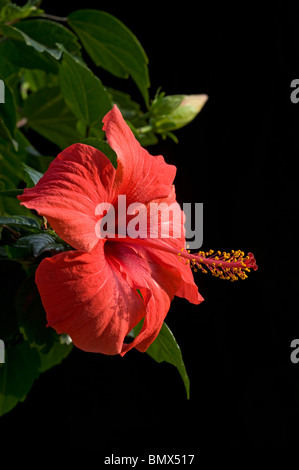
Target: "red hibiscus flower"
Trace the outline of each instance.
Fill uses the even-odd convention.
[[[194,264],[195,259],[185,251],[186,263],[181,261],[178,256],[185,244],[184,230],[178,238],[171,235],[175,228],[182,229],[184,220],[182,211],[180,221],[168,221],[169,237],[149,238],[147,226],[146,232],[136,238],[129,237],[123,230],[117,217],[115,237],[98,238],[97,228],[102,216],[96,209],[103,203],[109,203],[118,217],[118,196],[126,196],[126,208],[136,202],[146,208],[145,220],[150,221],[150,204],[164,202],[166,208],[176,203],[173,181],[177,170],[174,166],[166,164],[162,156],[153,156],[141,147],[116,106],[103,119],[107,141],[117,155],[117,170],[113,166],[107,157],[97,149],[83,144],[74,144],[60,153],[34,188],[26,189],[20,199],[27,208],[33,209],[46,218],[58,235],[75,249],[44,259],[36,271],[36,281],[47,316],[48,325],[52,327],[59,333],[68,333],[76,346],[87,351],[124,355],[127,351],[134,347],[144,352],[158,335],[174,295],[182,297],[197,305],[203,300],[194,282],[190,264]],[[130,343],[125,343],[126,335],[144,318],[143,326],[138,336]],[[160,217],[154,230],[160,233],[165,229]]]

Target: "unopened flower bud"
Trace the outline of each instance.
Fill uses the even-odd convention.
[[[174,95],[163,97],[154,102],[151,110],[152,116],[150,120],[150,123],[155,132],[161,133],[176,130],[186,125],[193,120],[202,109],[208,98],[207,94],[198,94],[194,95]]]

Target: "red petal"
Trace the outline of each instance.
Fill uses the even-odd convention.
[[[106,257],[104,251],[104,244],[102,240],[91,253],[74,252],[64,252],[53,257],[44,259],[40,264],[36,273],[36,281],[47,315],[48,325],[53,327],[59,333],[68,333],[76,346],[86,351],[108,354],[117,354],[122,351],[124,338],[143,317],[145,313],[144,303],[137,291],[131,287],[121,273]]]
[[[181,282],[175,295],[186,299],[192,303],[197,304],[201,303],[205,299],[199,294],[197,285],[195,284],[193,274],[189,264],[184,259],[180,259],[179,254],[186,244],[184,222],[185,224],[185,215],[176,201],[175,189],[173,185],[172,191],[167,198],[151,201],[151,203],[165,204],[165,211],[168,212],[167,207],[171,206],[175,207],[181,217],[173,218],[167,217],[168,213],[164,219],[167,222],[162,224],[163,216],[159,217],[158,224],[155,229],[160,238],[154,239],[155,245],[151,246],[151,239],[147,238],[144,242],[144,246],[146,246],[148,251],[155,255],[158,263],[166,264],[176,270],[181,275]],[[168,238],[161,238],[162,231],[170,235]],[[175,251],[175,253],[167,252],[167,248]],[[175,238],[176,234],[182,234],[179,237]],[[150,210],[150,203],[148,206],[148,213]],[[160,245],[160,250],[155,246]],[[163,208],[161,212],[163,214]]]
[[[165,163],[164,159],[161,155],[157,156],[150,155],[139,143],[131,130],[124,120],[117,106],[114,106],[112,110],[106,114],[103,120],[104,124],[103,128],[106,132],[106,136],[109,144],[117,154],[117,169],[115,182],[118,194],[126,194],[128,204],[134,202],[145,203],[154,199],[168,196],[176,173],[176,167]]]
[[[107,254],[117,268],[122,274],[132,289],[139,289],[143,297],[146,308],[146,313],[142,329],[138,336],[130,344],[124,344],[121,354],[121,356],[134,347],[143,352],[145,351],[158,335],[170,307],[170,304],[181,281],[180,275],[177,270],[157,259],[154,254],[139,246],[129,247],[125,243],[107,242]]]
[[[157,258],[163,259],[163,262],[174,269],[180,274],[181,278],[181,282],[178,289],[175,294],[177,296],[185,299],[194,304],[200,304],[204,300],[200,293],[198,292],[198,288],[194,281],[193,274],[189,264],[185,264],[184,260],[180,260],[177,255],[174,255],[170,253],[164,253],[163,255],[157,251],[154,252]]]
[[[96,207],[100,202],[109,201],[112,197],[111,190],[116,171],[106,156],[98,150],[90,146],[82,144],[74,144],[60,153],[50,165],[47,171],[34,188],[25,189],[23,195],[18,197],[27,208],[34,209],[41,215],[46,217],[52,227],[60,237],[73,247],[79,250],[89,251],[97,244],[99,240],[95,232],[95,226],[98,218],[95,214]]]

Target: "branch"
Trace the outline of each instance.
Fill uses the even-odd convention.
[[[41,16],[41,17],[49,19],[60,22],[67,22],[68,18],[66,17],[57,17],[59,16],[43,13]]]

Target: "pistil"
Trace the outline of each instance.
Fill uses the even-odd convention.
[[[250,252],[246,257],[244,252],[240,250],[232,250],[230,253],[217,251],[214,255],[213,249],[207,252],[199,251],[198,254],[191,254],[190,251],[183,248],[178,255],[181,261],[184,257],[185,261],[195,272],[199,269],[204,273],[208,273],[207,269],[215,276],[224,279],[234,281],[238,280],[239,278],[244,280],[248,277],[247,272],[250,272],[251,269],[256,270],[258,269],[254,255]]]
[[[231,253],[211,250],[207,252],[201,251],[197,253],[191,253],[189,249],[184,247],[179,252],[163,239],[156,240],[149,238],[145,239],[128,237],[120,239],[113,237],[115,238],[108,238],[109,241],[117,241],[121,243],[125,243],[131,245],[138,245],[174,254],[183,262],[190,265],[191,269],[195,272],[199,270],[204,273],[211,272],[212,275],[221,279],[235,281],[239,279],[245,279],[249,276],[247,274],[252,268],[255,272],[258,268],[253,253],[249,252],[245,257],[244,251],[238,250],[232,250]]]

